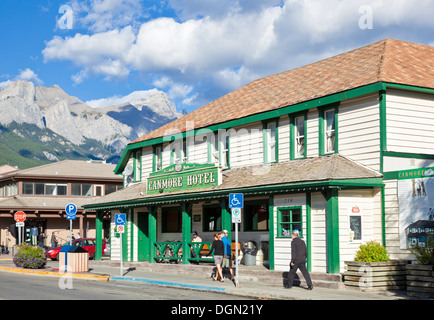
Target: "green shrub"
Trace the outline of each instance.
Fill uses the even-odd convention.
[[[390,259],[388,254],[386,248],[379,243],[375,241],[371,240],[373,241],[370,241],[365,244],[360,245],[360,249],[356,252],[355,261],[366,262],[378,262],[389,261]]]
[[[410,249],[413,254],[416,258],[418,262],[418,264],[423,265],[434,265],[434,241],[430,238],[429,237],[424,247],[418,246],[420,245],[412,246]]]
[[[20,267],[32,269],[40,269],[45,267],[47,260],[44,253],[43,249],[39,247],[33,247],[27,244],[19,245],[17,253],[13,256],[13,261],[15,265]]]

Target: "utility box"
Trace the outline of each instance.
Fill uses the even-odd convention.
[[[62,248],[59,253],[59,271],[76,273],[83,272],[88,272],[89,268],[88,267],[89,256],[89,252],[81,247],[65,245]]]

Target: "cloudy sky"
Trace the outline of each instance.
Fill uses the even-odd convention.
[[[166,92],[179,109],[193,110],[255,79],[302,66],[359,47],[387,38],[392,38],[425,44],[434,45],[434,0],[172,0],[150,1],[128,0],[31,0],[0,0],[0,89],[14,81],[22,79],[32,81],[37,85],[50,86],[57,84],[69,94],[86,101],[92,101],[94,106],[102,106],[110,101],[118,101],[134,92],[133,96],[146,95],[156,89]]]

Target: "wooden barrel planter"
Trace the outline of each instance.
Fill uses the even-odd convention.
[[[405,290],[406,286],[406,261],[394,260],[395,261],[381,262],[367,262],[345,261],[346,269],[343,276],[345,286],[366,291],[397,290]]]
[[[407,271],[407,295],[411,297],[419,297],[434,298],[434,265],[416,265],[408,264],[406,269]]]

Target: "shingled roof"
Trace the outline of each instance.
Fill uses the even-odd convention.
[[[194,128],[201,128],[292,105],[380,82],[408,85],[425,88],[434,88],[434,47],[391,39],[386,39],[367,46],[344,53],[309,65],[256,80],[158,129],[151,132],[132,142],[131,144],[165,136],[170,130],[185,131],[186,122],[194,123]]]

